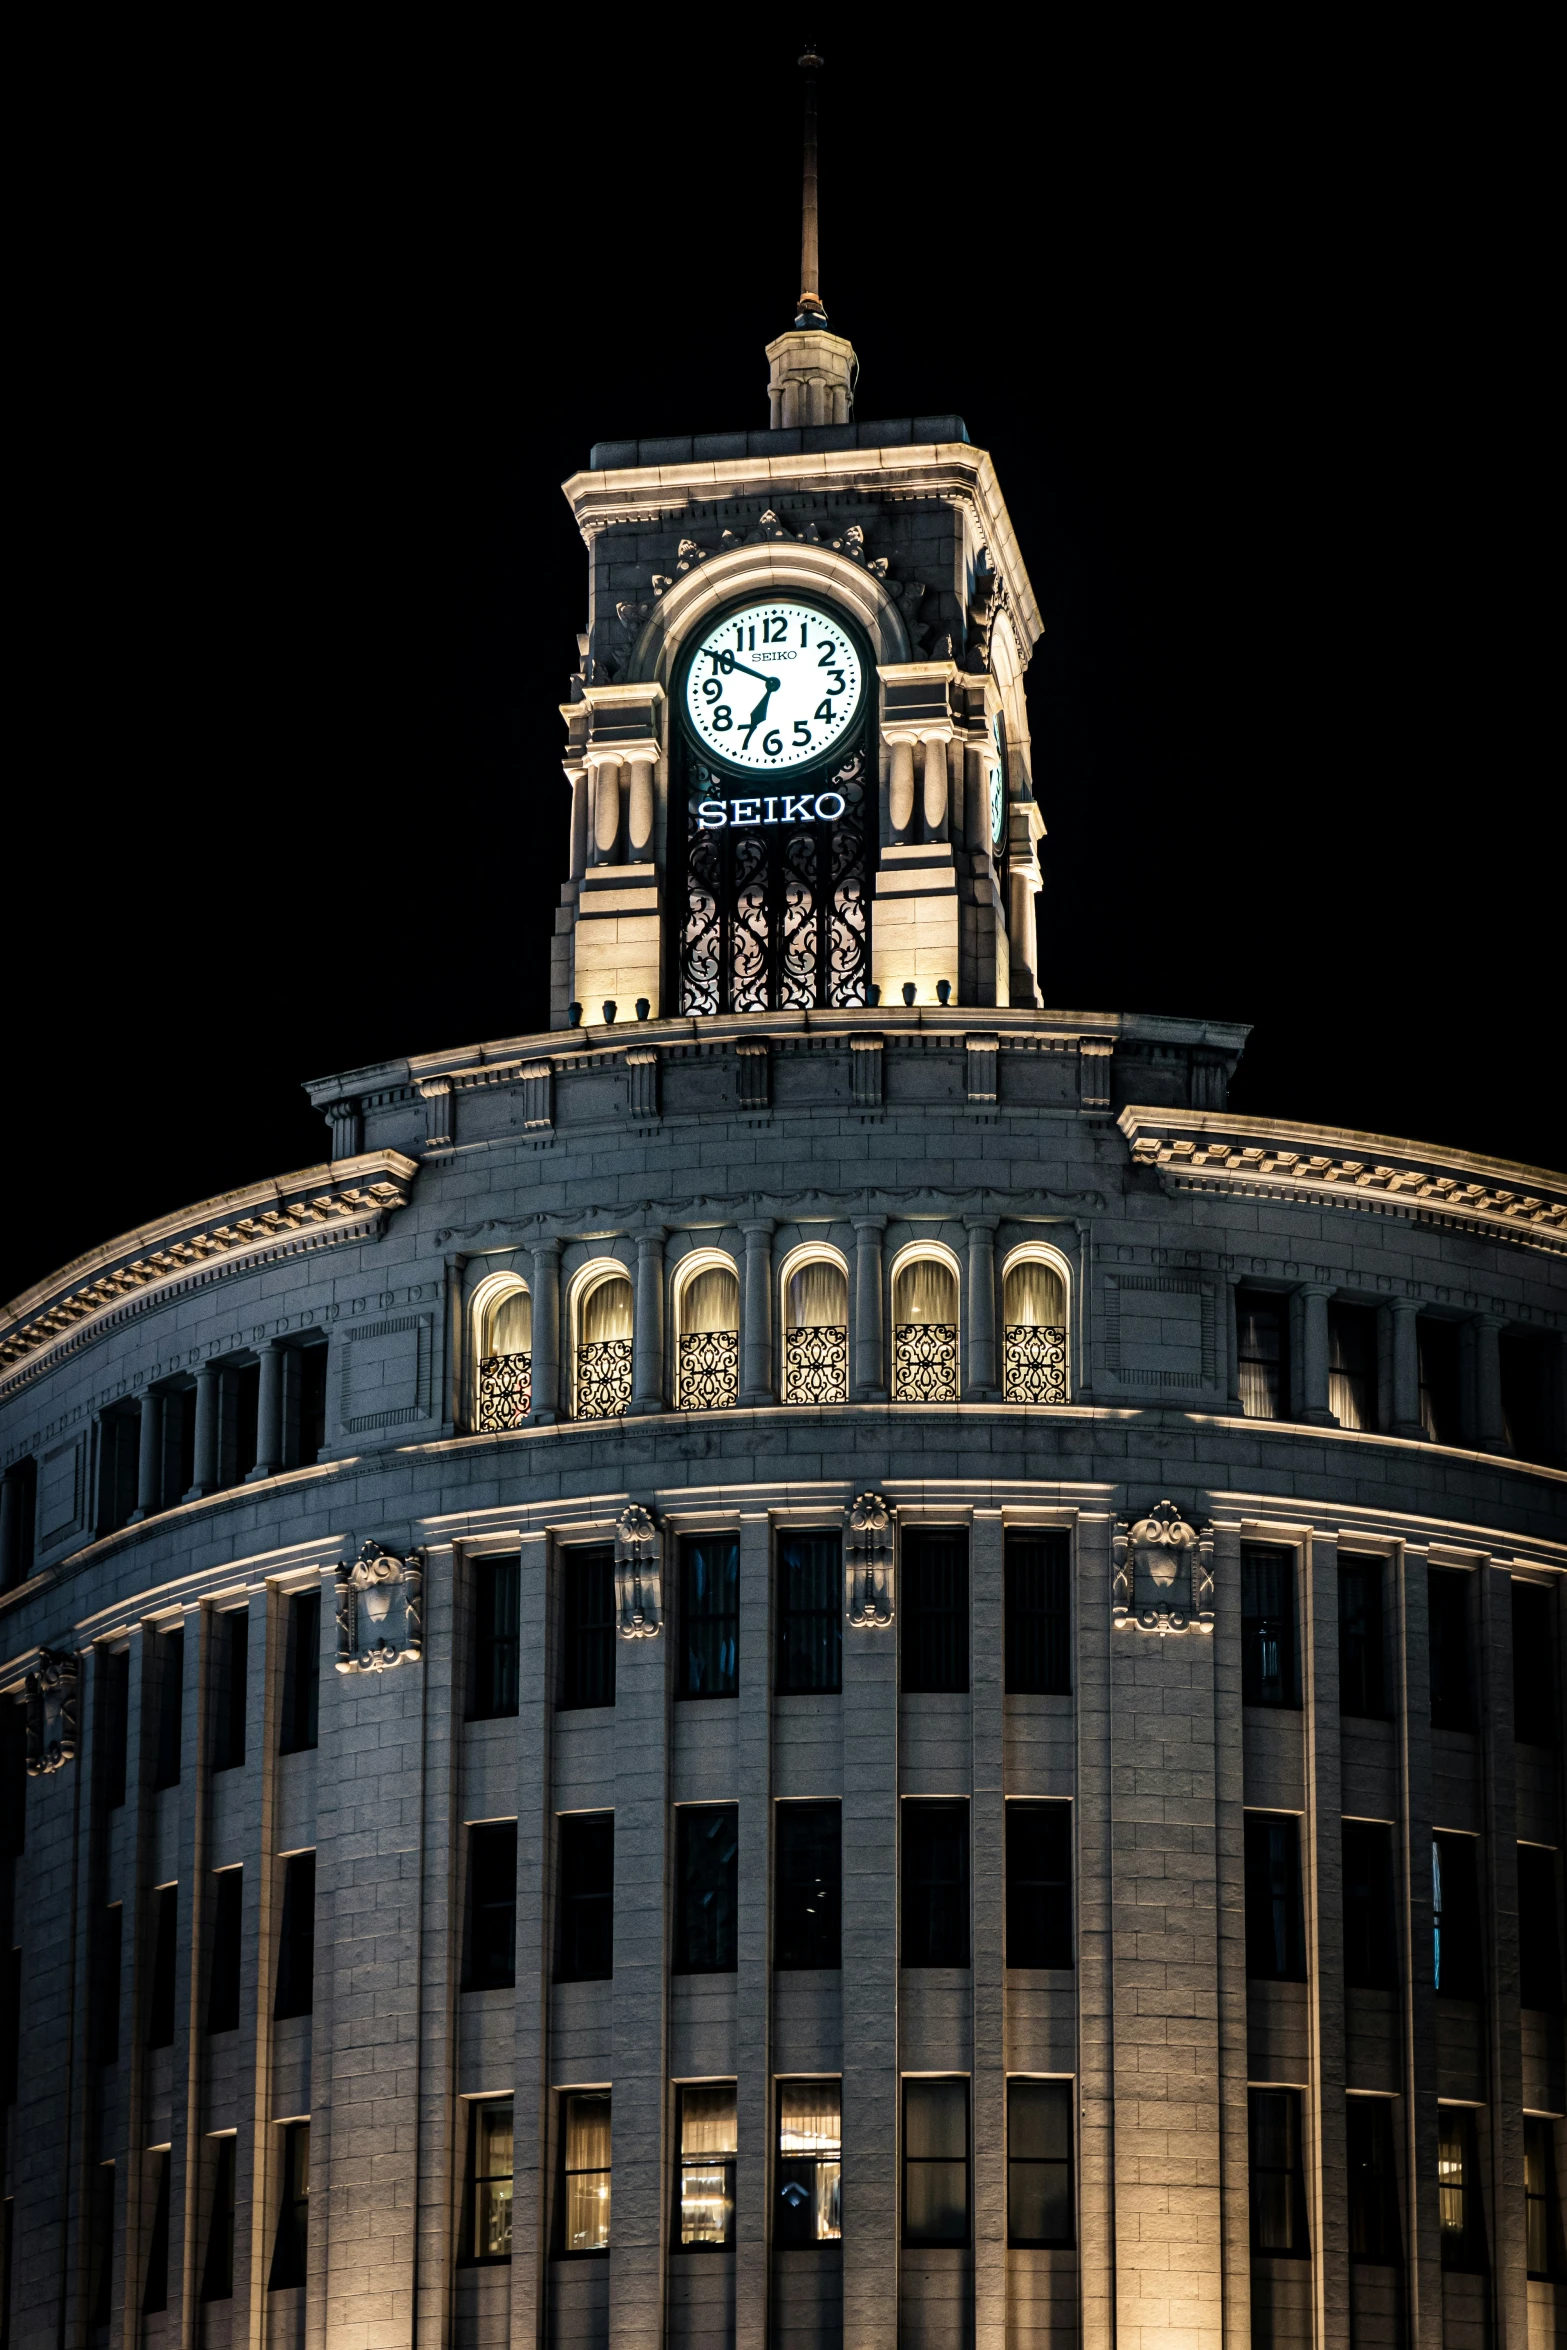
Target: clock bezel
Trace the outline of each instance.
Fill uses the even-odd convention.
[[[682,737],[688,752],[718,775],[758,785],[770,776],[795,779],[825,770],[852,754],[867,730],[876,666],[864,629],[822,594],[782,585],[768,594],[740,593],[709,609],[693,627],[675,668],[672,696]],[[814,612],[843,634],[856,650],[862,681],[861,704],[851,724],[834,744],[795,763],[759,767],[728,761],[694,727],[687,704],[687,683],[691,666],[706,639],[741,612],[785,602]]]

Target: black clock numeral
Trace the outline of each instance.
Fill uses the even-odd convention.
[[[810,723],[797,718],[793,723],[794,743],[796,747],[809,746],[812,738]]]
[[[818,706],[813,715],[816,720],[831,723],[834,718],[834,714],[830,700],[824,699]]]
[[[787,617],[783,614],[769,615],[765,622],[764,644],[784,643],[787,635]]]
[[[781,755],[783,747],[781,737],[775,728],[764,735],[762,748],[766,756],[776,758]]]
[[[838,656],[838,647],[834,643],[824,641],[820,646],[821,656],[818,667],[827,668]]]
[[[846,689],[846,680],[845,673],[840,669],[835,669],[830,672],[830,676],[835,682],[830,685],[828,690],[830,695],[835,696],[843,693]]]
[[[711,713],[711,721],[714,732],[726,732],[732,730],[733,720],[729,705],[720,703]]]
[[[701,691],[705,699],[710,703],[716,702],[720,697],[722,690],[718,677],[714,676],[703,680],[701,684]]]

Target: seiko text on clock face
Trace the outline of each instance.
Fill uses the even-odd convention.
[[[821,759],[844,740],[860,712],[865,684],[860,656],[847,632],[822,609],[792,601],[766,601],[745,607],[712,626],[699,642],[687,670],[685,697],[689,721],[700,742],[725,765],[754,772],[782,773]]]

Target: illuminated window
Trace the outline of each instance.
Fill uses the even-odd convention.
[[[1422,1314],[1417,1321],[1417,1347],[1420,1421],[1427,1439],[1438,1444],[1457,1445],[1463,1441],[1461,1390],[1461,1336],[1459,1323]]]
[[[607,2090],[565,2092],[561,2099],[561,2178],[559,2250],[566,2257],[601,2254],[609,2250],[611,2219],[611,2093]]]
[[[617,1267],[602,1270],[578,1293],[575,1377],[575,1415],[585,1420],[622,1417],[631,1400],[633,1372],[633,1292],[629,1277]]]
[[[1524,2138],[1527,2272],[1531,2278],[1549,2279],[1560,2277],[1563,2270],[1559,2198],[1557,2194],[1553,2123],[1541,2116],[1525,2117]]]
[[[848,1400],[848,1295],[846,1271],[838,1259],[821,1256],[794,1263],[786,1272],[784,1284],[782,1399],[788,1403],[840,1403]]]
[[[518,1277],[501,1275],[483,1286],[475,1302],[475,1351],[477,1367],[475,1425],[480,1431],[501,1431],[523,1425],[531,1409],[532,1301],[527,1286]]]
[[[956,1273],[943,1256],[921,1254],[904,1258],[895,1271],[893,1286],[894,1360],[893,1400],[917,1402],[954,1402],[958,1396],[958,1283]]]
[[[1248,1418],[1274,1420],[1285,1416],[1286,1402],[1284,1371],[1285,1308],[1278,1294],[1239,1290],[1236,1294],[1236,1323],[1238,1378],[1242,1415]]]
[[[1470,2108],[1444,2105],[1439,2107],[1438,2173],[1441,2258],[1443,2269],[1483,2272],[1487,2265],[1475,2112]]]
[[[841,2082],[833,2079],[783,2081],[778,2084],[778,2145],[774,2242],[782,2250],[806,2249],[841,2243]]]
[[[470,2261],[509,2261],[512,2255],[513,2182],[513,2100],[497,2098],[475,2102],[470,2111],[468,2219],[464,2257]]]
[[[1329,1341],[1329,1407],[1342,1429],[1373,1430],[1377,1427],[1377,1329],[1375,1309],[1333,1304],[1328,1309]]]
[[[676,1408],[687,1412],[735,1406],[739,1390],[739,1283],[731,1264],[705,1263],[683,1280],[677,1298],[678,1333],[676,1375]]]
[[[1062,1404],[1068,1400],[1067,1341],[1067,1290],[1063,1274],[1054,1262],[1032,1252],[1009,1259],[1003,1280],[1003,1380],[1005,1401],[1013,1403]]]
[[[681,2249],[722,2248],[732,2243],[737,2135],[735,2083],[726,2082],[683,2086],[679,2091],[679,2169],[677,2239]]]

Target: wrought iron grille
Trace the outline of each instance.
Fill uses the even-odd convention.
[[[478,1428],[482,1433],[517,1428],[525,1422],[531,1408],[531,1353],[508,1353],[481,1359],[478,1368]]]
[[[1004,1325],[1004,1400],[1022,1403],[1065,1404],[1067,1397],[1066,1329],[1058,1326]]]
[[[739,1334],[737,1330],[719,1330],[695,1333],[681,1333],[678,1344],[677,1407],[685,1412],[733,1407],[737,1402],[739,1386]]]
[[[783,1370],[784,1400],[788,1403],[840,1403],[848,1400],[848,1331],[845,1325],[786,1326]]]
[[[629,1339],[605,1339],[580,1343],[577,1349],[576,1416],[581,1419],[608,1419],[624,1415],[633,1393],[633,1342]]]
[[[686,915],[679,941],[678,991],[681,1011],[696,1014],[865,1005],[869,975],[869,884],[866,869],[866,749],[863,743],[835,768],[812,779],[812,792],[837,792],[846,804],[840,819],[802,824],[768,823],[703,830],[697,816],[699,802],[723,798],[736,787],[692,759],[688,766],[688,831],[684,846]],[[756,799],[758,807],[775,808],[787,795]]]
[[[894,1399],[899,1401],[948,1402],[957,1400],[957,1325],[925,1323],[894,1326]]]

